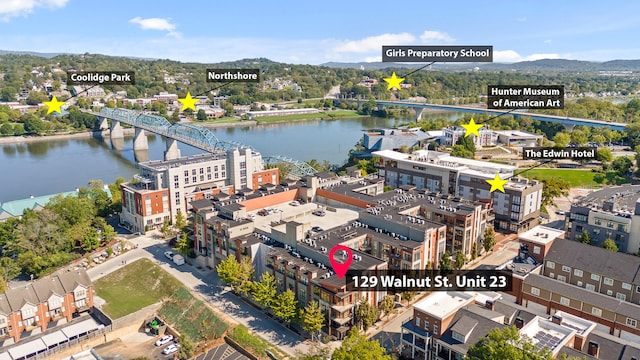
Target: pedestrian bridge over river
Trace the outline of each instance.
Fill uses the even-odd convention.
[[[96,130],[110,130],[111,139],[122,139],[124,136],[121,124],[127,124],[135,129],[133,144],[134,150],[148,150],[148,143],[145,132],[151,132],[165,137],[166,147],[164,154],[165,160],[180,158],[180,151],[178,147],[178,141],[210,153],[223,152],[235,148],[253,148],[247,145],[234,141],[220,140],[212,131],[203,127],[185,123],[178,123],[172,124],[164,117],[126,109],[105,107],[98,112],[83,110],[85,112],[96,116]],[[263,157],[266,164],[287,163],[292,174],[300,176],[311,175],[318,171],[304,162],[279,155]]]
[[[575,125],[594,127],[604,127],[613,130],[624,131],[627,124],[603,120],[598,120],[570,117],[557,115],[539,114],[524,111],[520,110],[512,111],[507,114],[517,118],[523,116],[529,117],[534,120],[562,124],[565,128],[572,129]],[[416,114],[416,120],[419,120],[424,109],[431,109],[472,113],[490,114],[495,116],[505,114],[508,110],[498,110],[474,107],[453,105],[441,105],[403,101],[387,101],[379,100],[375,102],[380,106],[394,106],[409,107],[415,110]]]

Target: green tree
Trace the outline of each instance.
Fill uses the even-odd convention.
[[[589,233],[587,230],[583,230],[583,232],[578,236],[576,240],[582,243],[587,244],[591,244],[591,241]]]
[[[270,306],[275,301],[277,294],[277,290],[275,278],[272,274],[268,272],[264,272],[260,277],[259,281],[253,283],[251,294],[256,302],[257,302],[263,306]]]
[[[485,251],[485,253],[487,253],[492,250],[496,243],[495,236],[495,232],[493,227],[487,227],[487,228],[484,235],[483,242],[483,247]]]
[[[182,233],[179,237],[178,242],[177,240],[175,250],[180,254],[184,256],[187,256],[190,252],[190,250],[189,241],[186,233]]]
[[[603,248],[613,252],[618,252],[619,249],[618,248],[616,244],[611,238],[608,238],[603,242],[602,247]]]
[[[401,300],[407,302],[407,304],[416,296],[416,292],[414,291],[405,291],[401,293]]]
[[[473,261],[477,259],[478,255],[477,242],[475,241],[474,240],[472,244],[471,255],[471,260]]]
[[[313,345],[307,354],[298,354],[297,360],[331,360],[331,349],[327,346],[319,346],[316,344]]]
[[[12,259],[6,256],[0,257],[0,277],[8,282],[20,274],[21,270],[18,264]]]
[[[186,360],[192,358],[194,354],[195,350],[195,347],[193,343],[186,335],[182,334],[179,338],[179,345],[180,343],[178,354],[178,359],[182,360]]]
[[[253,287],[253,279],[254,269],[253,264],[250,257],[246,256],[243,256],[240,262],[240,272],[237,287],[237,291],[244,296],[248,296],[251,291]]]
[[[24,122],[24,127],[25,131],[29,134],[39,134],[43,132],[44,130],[44,123],[38,118],[34,116],[29,116]]]
[[[82,246],[83,250],[88,251],[90,251],[98,248],[100,244],[99,235],[95,229],[94,228],[90,228],[87,232],[82,239]]]
[[[344,339],[341,346],[334,351],[331,358],[334,360],[392,360],[391,356],[386,354],[386,350],[380,344],[377,340],[367,340],[366,336],[359,334],[356,328],[352,328],[349,333],[346,339]]]
[[[240,264],[237,260],[234,254],[229,254],[229,256],[218,264],[216,268],[219,278],[230,286],[235,287],[240,282],[241,276]]]
[[[175,227],[180,231],[182,231],[186,226],[186,220],[184,216],[180,210],[178,210],[175,217]]]
[[[14,131],[13,125],[9,123],[5,123],[0,126],[0,134],[3,135],[13,135]]]
[[[274,315],[284,321],[288,324],[295,320],[298,313],[299,304],[295,297],[295,294],[288,288],[284,293],[280,294],[277,298],[273,303],[271,307]]]
[[[207,116],[205,110],[201,109],[200,108],[197,112],[196,119],[199,121],[203,121],[207,120]]]
[[[370,305],[368,299],[365,298],[359,303],[356,309],[356,322],[361,325],[363,330],[365,331],[373,325],[379,318],[379,314],[378,310],[374,307]]]
[[[442,271],[450,271],[454,268],[451,262],[450,254],[447,249],[443,254],[439,261],[439,269]]]
[[[612,163],[612,169],[617,172],[618,176],[627,176],[629,170],[633,165],[633,163],[629,157],[624,156],[620,156],[620,157],[615,158]]]
[[[477,343],[469,347],[467,354],[466,359],[471,360],[499,359],[520,360],[553,360],[552,352],[546,347],[538,351],[536,347],[527,337],[521,337],[518,330],[515,326],[501,328],[497,327],[490,330],[487,336],[483,338]]]
[[[311,338],[313,342],[315,333],[321,330],[325,322],[325,317],[320,308],[318,302],[312,301],[307,305],[301,313],[300,317],[302,321],[303,329],[311,334]]]
[[[556,146],[561,147],[565,147],[571,142],[571,138],[570,135],[565,132],[558,132],[553,138],[553,140]]]
[[[596,159],[601,162],[606,163],[611,162],[613,158],[613,157],[612,153],[610,149],[606,147],[602,147],[597,150],[596,155]]]
[[[380,310],[383,314],[383,316],[386,316],[388,320],[388,317],[395,308],[395,301],[393,296],[392,295],[388,295],[384,297],[379,306]]]
[[[457,250],[456,253],[454,266],[456,270],[460,270],[464,266],[466,259],[464,255],[461,250]]]
[[[171,237],[174,236],[174,230],[172,229],[168,220],[165,220],[160,230],[161,235],[166,239]]]
[[[554,199],[560,197],[564,197],[568,196],[571,186],[570,182],[562,178],[551,177],[540,180],[544,185],[542,191],[542,205],[547,206],[555,204]]]

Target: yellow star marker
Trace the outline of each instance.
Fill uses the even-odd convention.
[[[400,88],[400,83],[405,80],[402,78],[396,77],[396,73],[394,71],[391,78],[383,78],[384,81],[388,83],[388,85],[387,89],[390,90],[395,87],[398,91]]]
[[[191,109],[195,112],[196,111],[195,104],[198,100],[191,97],[190,92],[188,92],[185,98],[179,99],[178,100],[182,105],[182,109],[180,110],[184,111],[187,109]]]
[[[504,193],[504,186],[508,181],[508,179],[504,179],[504,180],[499,177],[499,174],[496,173],[495,178],[491,180],[487,180],[485,181],[491,185],[490,193],[495,191],[498,190]]]
[[[469,123],[470,124],[463,124],[462,127],[466,130],[465,133],[464,137],[466,137],[472,134],[478,136],[479,136],[479,132],[477,131],[484,125],[482,124],[476,124],[473,118],[472,117]]]
[[[61,107],[64,103],[65,102],[61,102],[57,101],[56,95],[52,97],[51,101],[45,102],[43,103],[48,106],[47,115],[54,111],[59,113],[62,114]]]

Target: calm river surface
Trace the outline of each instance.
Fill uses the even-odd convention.
[[[25,198],[32,194],[36,196],[69,191],[81,186],[86,186],[89,180],[100,179],[107,183],[113,182],[119,175],[129,180],[136,172],[136,160],[131,137],[126,137],[120,150],[114,149],[108,138],[104,141],[89,139],[52,140],[19,144],[0,145],[0,202]],[[408,121],[404,119],[387,119],[367,117],[326,121],[312,121],[254,126],[222,128],[213,130],[219,139],[232,140],[254,147],[265,156],[278,154],[305,161],[315,158],[320,161],[327,160],[331,163],[341,165],[346,161],[349,149],[353,148],[362,136],[363,129],[395,126]],[[149,145],[148,160],[162,160],[165,146],[162,136],[149,135],[148,139]],[[425,113],[424,118],[440,118],[445,117],[452,120],[462,116],[461,112]],[[201,150],[180,143],[180,149],[183,156],[201,153]]]

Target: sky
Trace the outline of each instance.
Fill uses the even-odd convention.
[[[299,64],[321,64],[327,62],[342,62],[381,61],[381,45],[494,45],[494,62],[513,62],[551,58],[597,61],[621,59],[640,59],[640,2],[616,0],[602,1],[512,1],[352,1],[270,1],[248,0],[241,1],[91,0],[0,0],[0,50],[66,53],[98,53],[108,55],[167,59],[189,62],[211,63],[261,57],[281,62]]]

